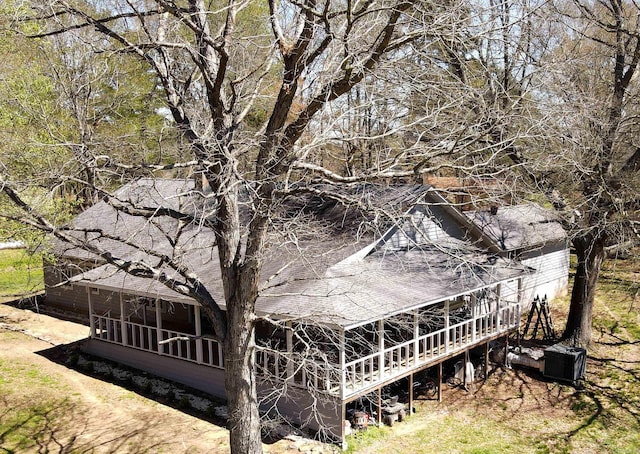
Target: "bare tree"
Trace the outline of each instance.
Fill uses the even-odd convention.
[[[476,5],[478,12],[469,17],[485,19],[473,23],[475,29],[484,28],[485,32],[446,44],[440,55],[456,82],[475,87],[466,91],[468,98],[462,102],[463,111],[451,109],[451,114],[474,119],[469,125],[457,121],[460,134],[447,143],[472,147],[477,151],[475,158],[465,154],[464,159],[475,159],[495,150],[499,143],[502,156],[492,161],[490,166],[475,167],[464,175],[489,178],[493,187],[487,187],[485,193],[490,196],[537,199],[543,193],[547,203],[554,207],[568,232],[577,257],[577,267],[571,299],[571,306],[563,337],[581,345],[588,345],[591,338],[592,310],[599,273],[607,245],[623,243],[630,238],[637,237],[638,188],[637,165],[637,112],[635,75],[639,58],[637,7],[636,3],[623,1],[563,2],[507,1]]]
[[[562,3],[551,5],[552,20],[547,19],[553,33],[552,49],[539,62],[544,70],[538,77],[542,84],[537,106],[547,119],[548,131],[546,143],[539,145],[543,153],[530,154],[514,152],[510,155],[515,162],[529,169],[528,179],[546,194],[548,199],[563,216],[565,225],[571,233],[571,241],[577,257],[577,268],[571,296],[571,304],[563,337],[585,347],[591,342],[592,314],[597,284],[607,245],[622,243],[637,236],[638,179],[633,170],[637,152],[636,138],[638,129],[635,74],[640,56],[638,5],[634,2],[612,0],[587,2],[575,1],[568,4]]]
[[[338,129],[330,118],[339,118],[345,107],[343,98],[366,79],[411,58],[411,45],[419,40],[422,47],[434,45],[446,36],[448,42],[455,40],[459,29],[469,18],[465,2],[395,1],[338,2],[307,0],[302,2],[252,1],[205,2],[200,0],[92,3],[55,0],[37,3],[34,20],[46,28],[33,36],[42,39],[92,29],[103,37],[86,45],[91,52],[125,54],[142,61],[154,76],[165,97],[166,110],[191,155],[191,161],[152,166],[100,158],[94,168],[97,172],[144,168],[158,172],[190,167],[205,180],[211,192],[199,191],[202,204],[198,212],[167,207],[132,206],[103,190],[99,193],[120,211],[153,220],[161,216],[171,218],[178,236],[190,226],[204,225],[213,231],[223,287],[224,301],[216,300],[198,275],[173,253],[144,249],[147,260],[127,260],[83,239],[90,235],[107,236],[105,232],[83,232],[80,236],[47,220],[25,200],[20,182],[3,175],[1,184],[4,195],[16,209],[4,215],[45,231],[75,247],[82,248],[132,275],[153,278],[178,292],[193,298],[204,308],[223,347],[232,452],[261,452],[255,369],[255,307],[265,252],[265,243],[282,200],[294,193],[316,191],[307,183],[315,177],[334,184],[348,184],[375,178],[406,177],[428,171],[429,160],[419,158],[422,149],[414,145],[398,151],[384,149],[364,168],[349,175],[323,161],[324,144],[336,138]],[[401,122],[385,128],[383,135],[401,131]],[[324,135],[317,134],[322,123]]]

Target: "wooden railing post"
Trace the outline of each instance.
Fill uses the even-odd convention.
[[[286,365],[286,380],[293,380],[294,376],[293,348],[293,327],[291,321],[286,321],[286,346],[287,352]],[[306,368],[304,363],[298,366],[302,368],[303,372]],[[301,361],[306,361],[302,357]]]
[[[501,284],[497,284],[496,291],[496,332],[500,332],[502,330],[500,329],[501,323],[500,315],[501,295]]]
[[[474,293],[470,295],[471,312],[472,326],[471,337],[471,341],[475,343],[476,337],[476,326],[477,322],[476,317],[476,306],[477,302],[475,293]]]
[[[419,325],[419,321],[418,312],[416,309],[413,313],[414,330],[413,331],[413,348],[414,366],[418,366],[419,356],[419,343],[418,339],[420,334]]]
[[[90,326],[90,338],[95,338],[95,322],[94,318],[92,301],[91,297],[91,293],[89,287],[86,287],[86,288],[88,299],[89,320]]]
[[[379,371],[379,379],[383,379],[386,363],[385,359],[385,355],[384,328],[384,320],[382,319],[378,321],[378,337],[379,359],[379,365],[378,363]]]
[[[162,301],[158,299],[155,302],[156,327],[157,332],[158,352],[160,354],[164,354],[164,344],[158,344],[162,340],[162,322],[161,307]]]
[[[120,310],[121,330],[122,344],[126,346],[128,345],[128,336],[124,311],[124,301],[122,292],[119,293]]]
[[[196,342],[196,360],[199,365],[203,362],[203,353],[202,334],[201,317],[200,306],[196,305],[194,307],[194,315]]]
[[[518,280],[517,306],[516,313],[517,335],[518,343],[520,340],[520,331],[521,315],[521,311],[522,301],[524,297],[524,291],[523,286],[524,284],[522,276]]]
[[[341,328],[339,335],[340,336],[339,341],[339,369],[341,373],[341,384],[340,389],[341,397],[343,400],[345,396],[346,382],[346,369],[345,364],[346,366],[345,357],[345,332]]]

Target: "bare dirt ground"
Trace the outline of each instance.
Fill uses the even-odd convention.
[[[217,425],[126,389],[118,385],[68,367],[55,356],[65,355],[61,350],[88,336],[89,327],[6,305],[0,304],[0,386],[11,386],[11,392],[0,393],[0,452],[30,452],[133,453],[161,452],[168,453],[224,453],[229,451],[227,430],[221,425]],[[284,439],[264,447],[266,453],[313,452],[329,452],[329,448],[304,440],[290,440]],[[6,415],[21,415],[29,412],[35,414],[19,418],[7,428]],[[12,430],[32,439],[21,441],[11,434]],[[28,382],[15,383],[16,379]]]

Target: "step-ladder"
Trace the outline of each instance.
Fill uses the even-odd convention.
[[[532,332],[531,339],[535,339],[540,328],[543,336],[543,340],[555,340],[556,336],[550,313],[548,299],[546,295],[542,298],[536,296],[532,303],[531,309],[528,316],[522,336],[524,338],[527,334],[531,326],[534,316],[536,317]]]

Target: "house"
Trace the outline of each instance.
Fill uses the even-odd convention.
[[[521,314],[532,294],[560,291],[569,273],[565,233],[539,206],[502,207],[492,213],[461,213],[429,186],[418,185],[380,188],[365,186],[357,188],[360,204],[376,203],[392,214],[384,221],[320,196],[293,197],[280,206],[268,244],[256,312],[258,316],[256,361],[262,405],[296,422],[341,440],[348,405],[363,396],[379,393],[381,388],[424,370],[441,364],[478,346],[486,349],[489,342],[518,330]],[[88,314],[91,334],[84,347],[87,352],[156,374],[224,398],[224,364],[221,347],[214,338],[212,328],[195,301],[153,280],[126,274],[80,248],[56,242],[57,264],[45,267],[46,303]],[[205,220],[215,212],[202,193],[196,202],[192,180],[142,179],[118,189],[115,195],[122,207],[117,209],[103,201],[80,214],[72,223],[77,237],[121,257],[158,262],[166,254],[195,270],[224,310],[224,302],[214,237]],[[126,209],[134,204],[189,212],[202,222],[184,223],[173,218],[136,216]]]

